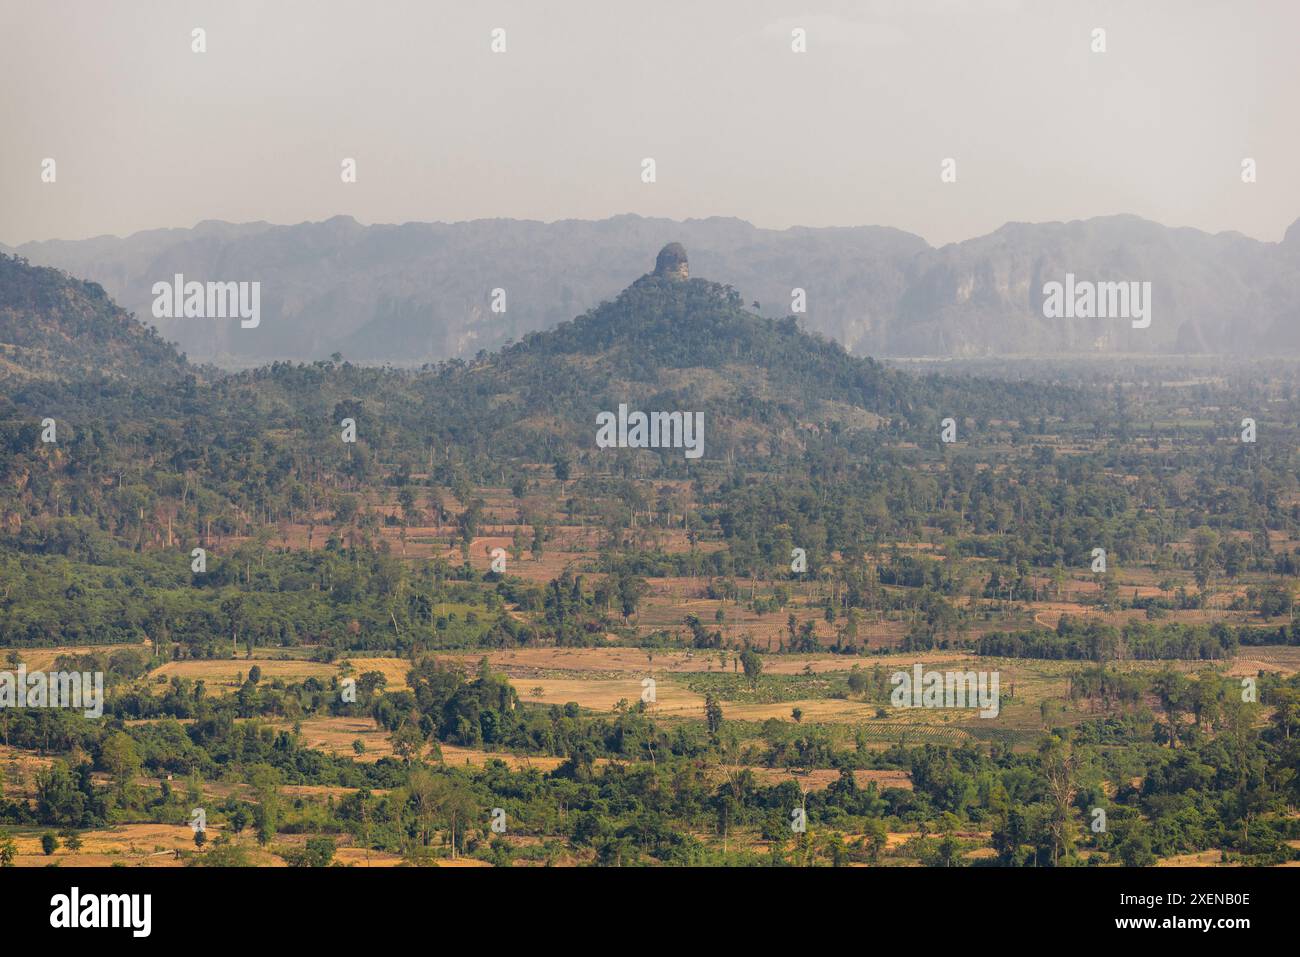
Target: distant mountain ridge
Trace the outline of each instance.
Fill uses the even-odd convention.
[[[985,236],[935,249],[915,235],[886,227],[759,229],[738,219],[667,220],[625,215],[603,220],[542,222],[510,220],[363,226],[348,216],[290,226],[204,222],[191,229],[154,230],[127,236],[23,244],[17,254],[98,282],[121,304],[197,360],[242,367],[278,359],[316,360],[337,352],[354,361],[411,364],[475,355],[561,323],[617,294],[644,269],[645,250],[679,240],[690,250],[693,270],[736,288],[766,316],[786,316],[795,287],[807,292],[803,327],[839,341],[855,354],[883,356],[1103,353],[1275,355],[1300,353],[1300,221],[1276,244],[1235,234],[1166,227],[1129,215],[1065,223],[1009,224]],[[1153,320],[1149,329],[1134,329],[1122,319],[1044,319],[1041,307],[1042,284],[1069,273],[1094,281],[1151,281]],[[152,317],[153,284],[178,274],[197,281],[261,281],[263,320],[257,329],[242,330],[237,322]]]

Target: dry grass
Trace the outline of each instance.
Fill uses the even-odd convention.
[[[394,756],[388,733],[380,727],[370,718],[340,717],[318,717],[302,720],[299,724],[303,742],[309,748],[337,755],[348,756],[362,763],[372,763],[383,757]],[[365,751],[359,755],[354,752],[353,743],[359,739],[365,744]],[[294,722],[281,721],[271,723],[274,727],[291,728]]]
[[[31,799],[36,796],[35,781],[37,772],[46,769],[55,762],[53,757],[40,756],[20,749],[5,745],[0,745],[0,774],[3,774],[3,797],[10,799]]]
[[[17,866],[45,866],[55,862],[61,866],[106,867],[117,865],[152,867],[179,867],[184,863],[176,857],[176,851],[195,851],[193,832],[188,825],[148,824],[131,824],[79,832],[83,847],[72,853],[61,846],[52,856],[46,857],[40,847],[40,834],[17,834],[14,838],[18,851]],[[207,833],[210,839],[219,836],[220,830],[210,826]]]
[[[392,657],[360,657],[342,659],[353,668],[352,677],[358,677],[368,672],[380,672],[387,681],[386,689],[396,691],[407,689],[406,677],[413,664],[408,659]]]
[[[311,676],[326,681],[339,674],[336,665],[299,660],[246,659],[242,657],[235,659],[192,660],[166,663],[153,671],[152,676],[162,676],[168,679],[176,676],[191,680],[203,680],[210,692],[238,690],[240,676],[246,679],[252,666],[257,665],[261,670],[263,680],[280,679],[287,681],[302,681]]]
[[[42,648],[3,649],[5,662],[1,667],[9,669],[7,658],[10,651],[16,651],[29,672],[38,670],[47,671],[52,668],[57,658],[64,655],[111,654],[127,649],[142,651],[148,655],[153,650],[149,644],[119,644],[104,645],[79,645]]]
[[[523,702],[547,705],[563,705],[573,701],[583,708],[600,711],[612,711],[620,701],[632,705],[641,700],[643,691],[640,679],[595,679],[511,678],[512,683]],[[657,681],[655,688],[656,701],[650,706],[650,713],[657,715],[687,715],[703,717],[704,697],[664,681]],[[536,688],[542,690],[540,695],[535,693]]]
[[[792,780],[799,784],[802,790],[809,792],[824,790],[840,778],[840,771],[831,769],[799,770],[749,766],[749,770],[760,785],[769,786]],[[892,788],[912,790],[913,786],[908,772],[900,770],[853,770],[854,780],[860,788],[865,788],[871,782],[875,782],[880,791]],[[726,780],[727,772],[738,769],[717,769],[711,777],[720,782]]]

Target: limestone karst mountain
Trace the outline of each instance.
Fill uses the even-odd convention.
[[[509,220],[364,226],[347,217],[296,225],[203,223],[191,229],[156,230],[127,237],[25,244],[19,254],[100,283],[119,302],[200,361],[246,367],[275,359],[314,360],[339,352],[355,361],[412,364],[477,354],[558,324],[613,296],[644,270],[646,250],[678,242],[691,250],[693,271],[741,290],[762,315],[780,317],[790,313],[795,289],[804,290],[808,311],[798,317],[803,327],[837,340],[858,356],[1180,353],[1254,355],[1300,354],[1300,226],[1279,243],[1164,226],[1127,215],[1064,223],[1009,224],[988,235],[935,249],[909,233],[881,227],[766,230],[735,219],[665,220],[628,215],[599,221],[538,222]],[[152,286],[178,273],[193,279],[262,282],[262,323],[254,330],[204,320],[152,319]],[[1093,281],[1151,281],[1154,319],[1145,331],[1121,321],[1047,319],[1041,309],[1042,285],[1069,272]]]

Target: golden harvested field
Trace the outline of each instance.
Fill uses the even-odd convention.
[[[574,701],[581,707],[599,711],[612,711],[620,700],[632,706],[641,699],[643,691],[640,679],[596,679],[510,678],[522,702],[561,705]],[[651,714],[703,716],[704,698],[686,689],[664,681],[657,681],[655,687],[656,701],[650,708]],[[541,689],[542,695],[535,694],[535,689]]]
[[[50,857],[45,856],[40,847],[40,832],[13,835],[18,851],[16,862],[19,866],[45,866],[52,863],[68,866],[108,867],[117,864],[146,867],[168,867],[181,866],[183,862],[176,857],[175,851],[194,851],[193,832],[188,825],[148,824],[131,824],[78,832],[83,846],[76,853],[61,847]],[[213,825],[208,827],[209,838],[216,838],[221,831]]]
[[[403,858],[399,855],[388,852],[355,847],[339,847],[336,852],[334,860],[338,864],[343,866],[366,867],[387,867],[404,866]]]
[[[387,657],[358,657],[344,659],[352,668],[351,677],[358,677],[368,672],[380,672],[387,680],[386,689],[395,691],[407,689],[406,676],[413,664],[407,658]]]
[[[327,681],[339,673],[336,665],[299,660],[280,660],[256,658],[248,659],[242,657],[234,659],[189,660],[169,662],[156,669],[152,674],[169,678],[177,676],[191,680],[203,680],[210,690],[237,690],[239,676],[246,678],[252,666],[256,665],[261,669],[263,680],[279,678],[292,681],[300,681],[312,676]]]
[[[449,858],[444,857],[436,859],[435,865],[440,868],[485,868],[493,866],[488,862],[469,857],[459,857],[453,860]]]
[[[109,654],[127,649],[137,650],[149,654],[152,650],[150,644],[111,644],[109,645],[81,645],[38,648],[20,648],[14,649],[29,672],[38,670],[45,671],[50,670],[58,657],[66,655]],[[7,661],[3,667],[9,668]]]
[[[370,718],[340,717],[312,717],[300,722],[301,735],[307,747],[339,755],[344,755],[364,763],[377,761],[382,757],[392,757],[393,753],[388,734]],[[293,721],[266,722],[275,728],[290,729],[293,725]],[[359,739],[365,744],[365,752],[358,755],[353,751],[353,742]]]
[[[501,760],[514,770],[530,768],[545,772],[551,771],[563,764],[565,759],[561,757],[518,755],[490,752],[447,744],[442,744],[441,751],[444,762],[447,766],[460,765],[483,766],[494,760]],[[607,763],[606,759],[597,759],[596,764]]]

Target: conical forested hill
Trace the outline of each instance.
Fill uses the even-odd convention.
[[[777,390],[784,399],[833,399],[880,412],[905,406],[912,381],[868,359],[855,359],[836,343],[801,332],[794,317],[778,320],[762,318],[747,311],[737,290],[702,279],[677,280],[649,274],[636,281],[618,297],[549,332],[535,334],[502,354],[500,366],[507,369],[523,368],[527,361],[565,356],[600,357],[599,370],[616,380],[648,382],[676,370],[752,371],[752,381],[734,380],[737,387],[765,385]]]
[[[801,330],[798,318],[771,319],[752,314],[736,289],[698,278],[684,279],[651,273],[641,277],[615,298],[548,332],[537,333],[450,376],[462,389],[449,397],[443,413],[475,403],[527,430],[525,435],[510,436],[507,445],[553,439],[590,445],[595,414],[624,404],[643,411],[702,411],[711,422],[712,450],[797,453],[807,432],[860,429],[906,435],[918,429],[936,430],[945,416],[1002,419],[1048,414],[1079,397],[1072,392],[1032,385],[935,376],[920,378],[847,353],[839,344]]]

